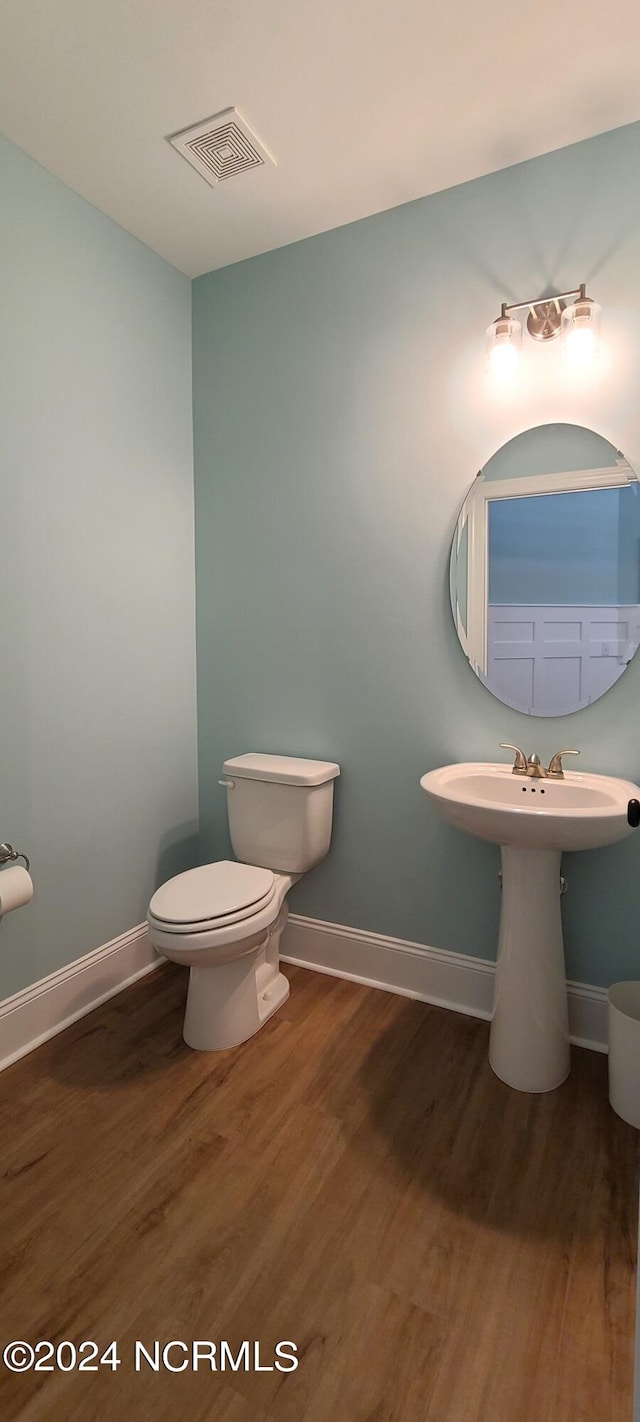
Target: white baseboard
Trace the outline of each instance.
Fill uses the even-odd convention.
[[[282,957],[287,962],[451,1009],[464,1014],[486,1019],[491,1019],[495,964],[487,960],[291,914],[284,933]],[[602,1052],[607,1052],[607,992],[603,988],[568,981],[570,1038],[574,1044]]]
[[[291,914],[284,933],[282,957],[286,962],[486,1019],[491,1018],[495,964],[486,960]],[[0,1003],[0,1071],[149,972],[163,961],[149,942],[146,925],[141,924]],[[604,988],[568,982],[568,993],[571,1042],[606,1053],[607,994]]]
[[[0,1071],[155,968],[163,961],[149,941],[146,924],[137,926],[0,1003]]]

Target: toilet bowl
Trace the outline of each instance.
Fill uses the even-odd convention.
[[[183,1035],[188,1045],[199,1050],[218,1050],[239,1044],[257,1031],[289,996],[289,982],[279,970],[279,944],[287,916],[285,897],[295,878],[226,860],[182,873],[158,890],[152,899],[147,916],[150,935],[155,948],[170,960],[191,968]]]
[[[161,886],[150,900],[147,921],[151,942],[164,957],[191,968],[183,1032],[187,1044],[197,1050],[220,1050],[241,1044],[256,1033],[289,996],[289,984],[279,967],[280,942],[287,917],[286,895],[295,882],[327,853],[331,832],[334,781],[340,768],[333,763],[251,754],[224,762],[231,840],[235,851],[251,852],[251,860],[219,861],[186,871]]]

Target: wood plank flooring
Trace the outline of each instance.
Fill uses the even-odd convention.
[[[537,1098],[512,1092],[494,1077],[487,1063],[488,1024],[358,985],[292,968],[290,1000],[251,1043],[214,1056],[190,1052],[180,1038],[187,975],[167,965],[0,1075],[0,1173],[1,1339],[117,1342],[122,1362],[116,1371],[11,1374],[0,1365],[0,1416],[13,1422],[203,1419],[231,1422],[631,1422],[639,1135],[607,1107],[606,1058],[574,1049],[572,1077],[560,1090]],[[275,1341],[295,1341],[301,1363],[296,1372],[133,1371],[133,1344],[194,1340],[260,1343],[260,1362],[272,1365]]]

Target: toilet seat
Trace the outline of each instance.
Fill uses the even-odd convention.
[[[148,921],[156,925],[163,933],[190,934],[203,933],[252,918],[268,906],[275,893],[275,876],[270,870],[233,861],[220,861],[184,872],[158,888],[149,905]]]

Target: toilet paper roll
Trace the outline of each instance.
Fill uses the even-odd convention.
[[[25,867],[14,865],[10,867],[0,871],[0,918],[6,914],[29,903],[33,896],[33,883],[31,877]]]

